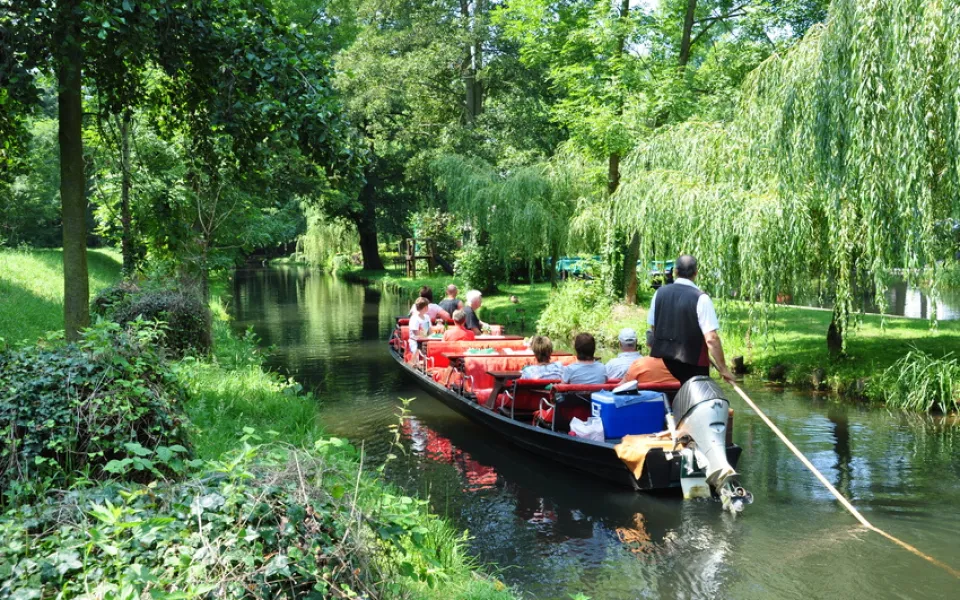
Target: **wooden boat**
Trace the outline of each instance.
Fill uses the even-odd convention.
[[[641,491],[680,490],[684,459],[680,452],[656,447],[648,449],[639,476],[617,454],[618,439],[600,442],[570,435],[557,423],[564,399],[581,398],[598,389],[612,389],[615,383],[604,386],[566,386],[553,382],[533,382],[528,386],[513,373],[493,370],[487,372],[495,379],[495,387],[488,392],[471,385],[468,363],[496,361],[478,361],[483,355],[469,356],[441,350],[462,346],[505,348],[513,341],[502,336],[479,339],[475,342],[444,342],[440,340],[421,340],[420,356],[412,357],[407,349],[405,319],[398,319],[389,344],[391,353],[401,369],[432,395],[473,421],[485,426],[521,449],[618,485]],[[528,411],[518,410],[517,400],[525,387],[528,391],[541,397],[541,408],[546,405],[553,409],[557,417],[547,424]],[[730,467],[735,468],[741,453],[741,448],[725,439],[725,455]],[[489,354],[489,358],[526,360],[527,364],[533,364],[532,354],[524,355],[516,351],[511,354]],[[435,365],[441,357],[454,365]],[[678,390],[660,388],[672,397]],[[703,469],[692,475],[704,478]],[[505,396],[514,402],[505,404],[501,401]],[[431,345],[439,350],[431,353]]]

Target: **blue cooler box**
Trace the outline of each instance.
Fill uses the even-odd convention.
[[[622,407],[617,408],[617,401],[612,391],[598,391],[591,394],[592,406],[592,415],[600,417],[604,427],[604,438],[621,438],[627,435],[632,435],[656,433],[665,429],[665,396],[662,392],[646,391],[638,391],[633,393],[615,395]]]

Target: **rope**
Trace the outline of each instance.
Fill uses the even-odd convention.
[[[833,495],[847,511],[851,513],[866,529],[876,532],[890,541],[944,570],[960,580],[960,571],[922,552],[916,548],[870,523],[823,475],[780,430],[767,416],[747,395],[736,383],[732,383],[733,388],[739,395],[794,454],[817,478]]]

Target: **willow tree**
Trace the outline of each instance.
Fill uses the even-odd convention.
[[[580,198],[590,191],[590,185],[583,178],[584,171],[572,155],[561,154],[552,161],[502,172],[482,160],[453,156],[442,157],[433,163],[437,184],[447,197],[449,209],[470,224],[475,236],[482,238],[498,260],[505,265],[512,260],[519,259],[531,262],[550,256],[554,266],[567,247],[570,237],[570,225]],[[551,281],[555,280],[552,269]]]
[[[960,10],[953,2],[916,0],[835,0],[827,24],[812,29],[801,43],[782,55],[774,55],[751,74],[744,85],[737,115],[730,123],[690,123],[665,129],[638,147],[629,158],[618,198],[618,225],[640,235],[647,253],[654,243],[658,251],[698,253],[713,292],[773,303],[779,293],[798,293],[818,281],[830,286],[835,303],[831,333],[840,346],[857,311],[856,290],[871,289],[882,304],[886,278],[892,269],[901,268],[914,281],[948,254],[936,235],[937,223],[960,214],[957,196],[960,167],[960,132],[956,123],[960,103],[960,68],[954,59],[960,49]]]

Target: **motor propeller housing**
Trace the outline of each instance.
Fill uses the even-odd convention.
[[[677,433],[680,438],[689,437],[692,441],[698,456],[698,463],[706,462],[705,469],[706,479],[722,499],[725,507],[736,512],[742,509],[743,505],[752,501],[752,496],[736,482],[736,472],[727,460],[726,447],[726,433],[729,410],[729,403],[719,385],[707,376],[697,376],[687,381],[678,392],[673,404],[673,412],[677,419]]]

